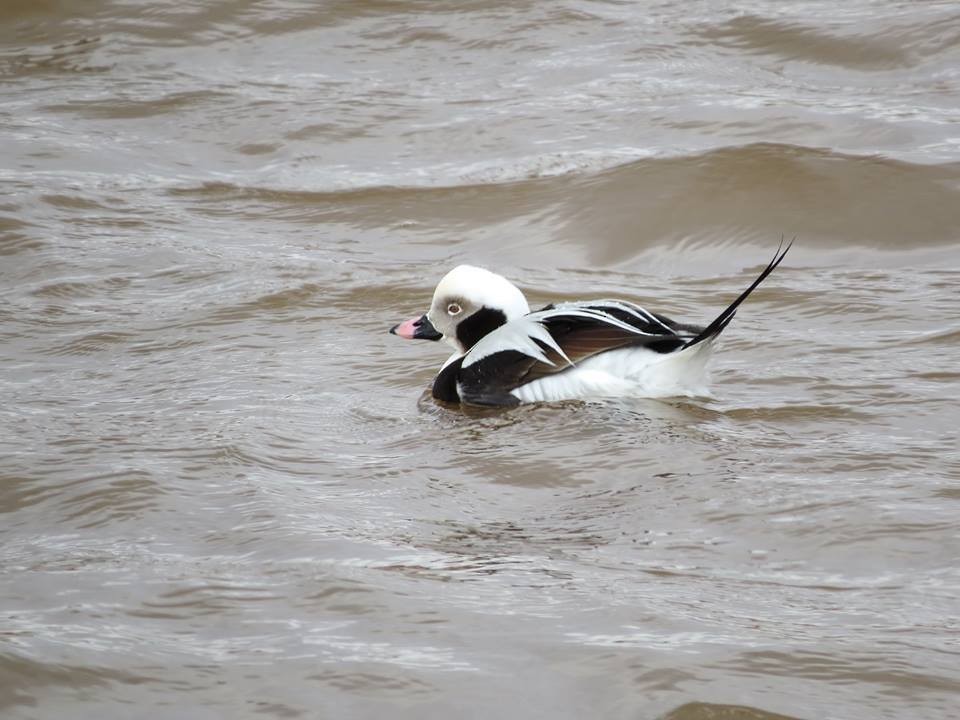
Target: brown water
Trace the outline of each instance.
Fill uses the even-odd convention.
[[[959,718],[960,705],[960,10],[954,2],[685,2],[426,0],[208,2],[4,0],[0,12],[0,708],[3,718],[631,718],[675,720]],[[401,342],[386,328],[426,307],[435,281],[456,262],[486,265],[517,281],[534,301],[620,295],[692,323],[710,320],[770,258],[781,234],[799,239],[784,264],[741,310],[717,352],[713,400],[578,402],[467,415],[436,407],[423,392],[447,353],[433,344]]]

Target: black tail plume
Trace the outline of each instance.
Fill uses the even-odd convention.
[[[688,348],[718,335],[729,323],[735,315],[738,307],[781,262],[792,246],[795,237],[783,248],[783,237],[774,258],[751,285],[702,331],[683,347]]]

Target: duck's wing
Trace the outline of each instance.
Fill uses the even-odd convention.
[[[456,385],[461,401],[472,404],[505,405],[518,403],[509,392],[519,386],[545,376],[562,372],[597,354],[625,347],[646,347],[657,353],[668,353],[679,349],[696,336],[700,328],[682,325],[652,313],[632,303],[612,299],[551,306],[501,326],[481,339],[463,358],[456,372]]]
[[[625,300],[604,299],[584,302],[564,303],[543,309],[557,311],[562,315],[567,310],[585,310],[626,324],[643,334],[656,336],[672,334],[691,338],[703,330],[702,327],[680,323],[660,314],[651,312],[639,305]]]

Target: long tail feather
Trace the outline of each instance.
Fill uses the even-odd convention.
[[[795,238],[788,243],[784,249],[783,245],[783,238],[773,259],[752,284],[717,317],[695,337],[686,344],[684,349],[718,336],[734,317],[738,307],[780,263],[792,246]]]

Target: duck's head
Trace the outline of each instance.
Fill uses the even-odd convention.
[[[390,332],[404,338],[413,339],[445,340],[463,354],[485,335],[504,324],[529,313],[529,307],[523,293],[504,277],[484,269],[467,265],[460,265],[445,275],[436,287],[430,309],[427,313],[417,318],[413,318],[391,328]]]

